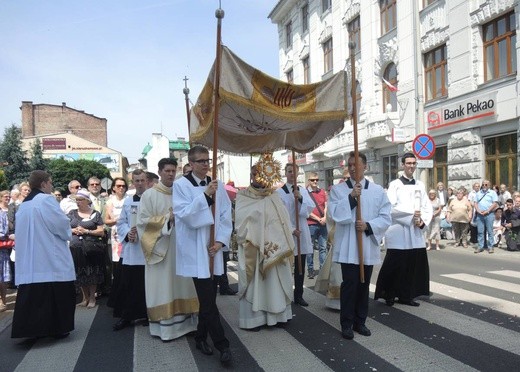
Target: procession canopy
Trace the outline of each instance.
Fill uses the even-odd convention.
[[[218,151],[240,154],[263,153],[284,149],[289,149],[302,153],[311,151],[342,131],[347,112],[346,72],[342,71],[319,83],[304,85],[291,84],[273,78],[245,63],[226,47],[222,46],[219,98],[218,133]],[[191,112],[190,142],[212,148],[213,144],[215,63],[207,81]]]

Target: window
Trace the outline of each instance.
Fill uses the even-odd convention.
[[[380,9],[381,31],[382,36],[395,28],[397,24],[396,19],[396,0],[380,0]]]
[[[397,111],[397,75],[397,71],[396,67],[394,63],[390,63],[385,70],[383,77],[384,77],[383,84],[383,111],[386,112],[387,110],[387,105],[391,104],[391,111],[393,112]]]
[[[348,23],[347,27],[349,35],[349,42],[354,41],[352,42],[356,42],[355,53],[358,53],[360,49],[360,17],[358,16]]]
[[[426,101],[428,101],[442,97],[447,96],[447,67],[446,44],[429,52],[424,55],[425,77]]]
[[[307,57],[302,60],[303,70],[303,74],[304,84],[310,84],[311,80],[310,73],[310,64],[309,57]]]
[[[384,188],[388,188],[389,184],[392,180],[396,179],[398,174],[399,169],[398,168],[398,156],[396,155],[390,155],[392,156],[387,156],[383,157],[383,182]]]
[[[304,32],[308,31],[309,25],[309,20],[308,7],[308,3],[301,8],[302,24],[302,32]]]
[[[509,188],[509,190],[517,190],[517,137],[515,133],[503,136],[488,138],[484,140],[485,150],[486,171],[485,178],[490,180],[494,184],[506,184]]]
[[[502,77],[511,74],[516,73],[516,44],[515,13],[511,12],[484,25],[482,29],[483,33],[484,65],[484,80],[488,81]]]
[[[291,69],[287,71],[286,76],[287,82],[291,84],[293,83],[294,76],[293,75],[293,69]]]
[[[292,22],[288,22],[285,27],[286,33],[286,48],[292,48]]]
[[[332,38],[330,38],[321,45],[323,45],[324,61],[324,73],[326,73],[333,70],[333,43]]]
[[[439,0],[423,0],[423,7],[427,7],[428,5],[432,4],[437,1]]]
[[[323,13],[330,9],[331,7],[332,0],[322,0],[322,13]]]
[[[428,178],[431,184],[431,188],[435,188],[435,187],[439,181],[446,185],[448,180],[447,173],[447,165],[448,161],[447,150],[447,146],[437,146],[435,152],[433,159],[434,161],[434,165],[432,169],[428,169]]]

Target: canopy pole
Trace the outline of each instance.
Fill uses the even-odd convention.
[[[298,203],[299,203],[297,195],[294,192],[298,188],[297,181],[297,176],[298,178],[296,163],[295,151],[292,148],[292,164],[294,179],[294,183],[293,187],[294,187],[293,193],[294,197],[295,209],[295,226],[296,230],[300,231],[299,220],[299,212]],[[299,275],[302,275],[302,266],[301,253],[300,234],[296,234],[297,248],[297,259],[298,271]]]
[[[224,11],[219,7],[215,12],[215,16],[217,19],[217,33],[216,54],[215,71],[214,94],[214,106],[213,129],[213,144],[212,167],[212,180],[217,179],[217,161],[218,153],[217,155],[218,143],[218,122],[220,103],[220,95],[219,95],[221,68],[221,32],[222,20],[224,17]],[[210,247],[215,244],[215,224],[212,224],[210,230]],[[214,257],[210,255],[209,262],[210,275],[213,279],[214,265]],[[213,196],[212,212],[214,221],[215,220],[216,192]]]
[[[354,143],[355,169],[355,180],[358,184],[361,180],[360,176],[361,172],[361,165],[359,157],[358,139],[357,116],[356,97],[357,89],[355,65],[355,53],[356,43],[353,41],[349,41],[351,73],[351,91],[352,113],[353,135]],[[365,284],[364,267],[363,244],[363,232],[356,229],[357,244],[359,263],[359,267],[360,282]],[[356,212],[356,221],[362,220],[361,211],[361,195],[356,198],[357,203]]]
[[[188,138],[191,138],[190,133],[191,135],[190,120],[190,114],[189,99],[189,95],[190,91],[187,85],[187,81],[189,80],[186,75],[184,78],[185,86],[183,90],[183,92],[185,96],[185,102],[187,118],[188,132]],[[191,147],[191,140],[189,140],[189,143]]]

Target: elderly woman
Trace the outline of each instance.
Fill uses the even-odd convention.
[[[11,249],[14,244],[14,234],[9,234],[8,213],[8,206],[10,198],[10,193],[8,190],[0,191],[0,242],[3,246],[0,246],[0,312],[6,311],[7,307],[6,292],[7,294],[7,285],[11,280],[11,273],[9,261],[9,254]]]
[[[96,307],[96,299],[95,295],[97,285],[103,283],[104,279],[104,257],[105,251],[103,237],[104,233],[103,224],[103,220],[100,213],[92,209],[89,191],[84,190],[80,190],[72,198],[76,203],[78,208],[71,211],[68,214],[72,231],[72,239],[70,243],[70,247],[74,260],[77,275],[76,284],[81,288],[83,299],[79,305],[91,308]]]
[[[439,245],[440,239],[440,223],[441,219],[440,216],[443,206],[440,201],[435,190],[431,189],[428,193],[429,200],[432,206],[433,210],[433,214],[432,219],[427,229],[427,250],[431,250],[431,241],[435,238],[435,244],[436,250],[440,249]]]
[[[470,222],[472,218],[472,208],[471,204],[465,196],[465,190],[461,188],[457,190],[456,196],[457,197],[450,202],[446,216],[446,218],[452,225],[455,241],[455,246],[462,246],[467,249],[467,238]]]

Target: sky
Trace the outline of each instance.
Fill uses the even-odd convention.
[[[107,120],[108,147],[121,152],[132,163],[137,162],[152,133],[162,133],[170,139],[188,136],[183,79],[187,75],[191,102],[195,103],[215,59],[217,21],[214,11],[221,6],[225,13],[222,23],[222,42],[243,60],[273,77],[278,77],[278,28],[267,17],[279,0],[112,0],[0,0],[0,137],[11,124],[21,125],[21,101],[59,105],[65,102],[67,106]]]

